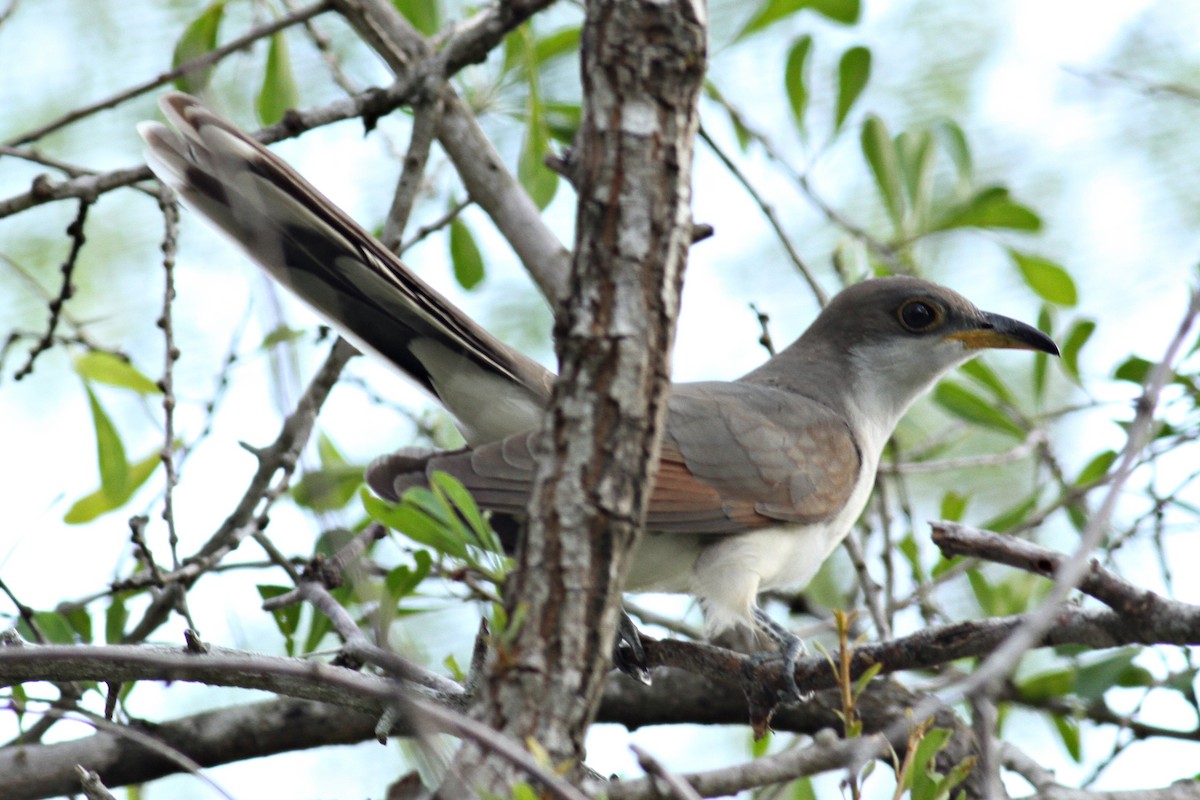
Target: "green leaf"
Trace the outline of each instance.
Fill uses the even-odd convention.
[[[1064,697],[1073,693],[1076,683],[1076,670],[1072,667],[1062,667],[1038,673],[1019,681],[1017,687],[1022,697],[1032,701],[1037,701]]]
[[[761,758],[769,752],[772,741],[771,731],[769,729],[764,735],[756,739],[751,736],[751,757],[755,759]]]
[[[1032,372],[1035,397],[1040,401],[1045,397],[1046,382],[1049,365],[1049,358],[1046,353],[1036,352],[1033,359]],[[1043,332],[1049,334],[1053,329],[1053,323],[1051,308],[1048,304],[1043,304],[1039,310],[1037,328]]]
[[[291,328],[284,325],[280,325],[275,328],[264,337],[261,347],[265,350],[270,349],[280,344],[292,342],[300,339],[307,335],[307,331]]]
[[[789,800],[818,800],[811,778],[806,777],[793,781],[789,786]]]
[[[809,9],[833,21],[848,25],[857,22],[861,14],[861,0],[765,0],[738,34],[734,41],[744,38],[804,9]]]
[[[890,135],[884,122],[874,115],[869,115],[864,122],[861,137],[862,150],[871,169],[884,204],[894,225],[899,229],[902,223],[904,211],[903,189],[898,162]]]
[[[122,495],[112,496],[102,487],[75,502],[64,516],[64,521],[68,524],[79,524],[88,522],[104,514],[117,509],[124,505],[132,496],[153,474],[162,462],[160,452],[156,450],[139,461],[127,466],[125,490]]]
[[[945,119],[936,124],[933,129],[936,135],[955,166],[960,182],[965,183],[969,182],[973,173],[973,165],[969,147],[964,133],[954,120]]]
[[[866,86],[869,79],[871,67],[871,52],[866,47],[856,46],[847,50],[840,59],[838,70],[838,88],[834,132],[840,130],[848,114]]]
[[[573,55],[579,51],[581,38],[581,28],[577,26],[558,30],[539,39],[535,42],[532,55],[534,60],[539,66],[543,66],[554,59],[562,56]]]
[[[480,251],[468,226],[457,216],[450,222],[449,241],[450,256],[456,281],[465,289],[469,290],[478,285],[484,276],[484,264]]]
[[[795,40],[789,50],[785,67],[785,87],[794,121],[801,134],[805,133],[804,116],[807,108],[809,97],[807,86],[807,63],[812,50],[813,40],[810,35],[804,35]]]
[[[118,644],[123,641],[125,626],[129,618],[129,613],[125,603],[126,598],[130,596],[131,592],[120,592],[114,594],[105,610],[105,643],[110,644]]]
[[[61,613],[75,634],[77,641],[86,644],[92,643],[93,634],[92,625],[92,618],[87,608],[83,607],[77,607]]]
[[[44,636],[47,642],[53,644],[77,644],[76,633],[65,616],[55,611],[38,611],[33,613],[33,621]],[[32,640],[37,638],[22,618],[18,626],[18,630],[23,637]]]
[[[426,550],[417,550],[413,552],[414,566],[401,565],[389,571],[385,579],[385,584],[391,597],[397,602],[403,598],[411,595],[428,575],[432,566],[432,558]]]
[[[470,530],[475,536],[477,546],[487,551],[503,555],[503,548],[491,527],[484,518],[473,498],[461,482],[447,472],[435,471],[431,479],[431,487],[450,503],[454,509],[466,522]]]
[[[1080,667],[1074,692],[1086,701],[1099,700],[1106,692],[1115,687],[1147,686],[1153,684],[1153,677],[1144,669],[1135,665],[1134,661],[1140,653],[1140,648],[1125,648],[1114,653],[1103,656]]]
[[[1096,323],[1088,319],[1082,319],[1076,321],[1066,335],[1061,351],[1061,362],[1063,370],[1077,383],[1081,382],[1078,363],[1079,352],[1091,337],[1096,329]]]
[[[934,168],[936,164],[936,154],[933,137],[926,131],[902,133],[897,139],[895,145],[909,200],[914,212],[925,214],[929,209],[934,179]]]
[[[1074,485],[1079,487],[1091,485],[1105,476],[1115,461],[1118,454],[1112,450],[1106,450],[1093,457],[1085,466],[1074,481]]]
[[[965,512],[968,502],[968,497],[957,492],[953,491],[948,491],[943,494],[940,506],[939,517],[944,520],[955,522],[961,521]]]
[[[442,29],[440,0],[392,0],[393,6],[421,33],[426,36],[433,36]]]
[[[991,585],[979,569],[969,569],[966,574],[975,599],[983,613],[987,615],[992,615],[997,605],[997,599]]]
[[[353,499],[358,489],[363,484],[363,467],[359,465],[339,465],[306,472],[291,489],[293,499],[299,506],[317,511],[331,511],[343,508]]]
[[[317,453],[323,467],[337,467],[344,466],[348,463],[346,459],[329,436],[321,431],[317,439]]]
[[[1011,392],[994,370],[978,358],[962,365],[960,371],[973,379],[987,389],[1001,401],[1011,404],[1016,402]]]
[[[172,68],[177,68],[187,62],[205,55],[216,48],[219,28],[225,8],[225,0],[218,0],[205,8],[185,29],[175,46],[172,59]],[[203,91],[209,84],[215,63],[177,77],[174,81],[175,87],[181,91],[195,93]]]
[[[403,534],[417,543],[425,545],[439,552],[463,559],[467,556],[465,542],[454,534],[443,522],[432,517],[425,509],[417,507],[414,503],[420,495],[417,490],[423,490],[425,496],[430,496],[430,492],[422,487],[415,487],[405,492],[404,503],[390,504],[363,491],[360,496],[367,513],[375,520]]]
[[[942,381],[934,390],[934,400],[947,412],[967,422],[1021,439],[1025,439],[1025,431],[997,408],[995,404],[986,400],[962,386],[950,381]]]
[[[982,525],[984,529],[1002,533],[1008,531],[1025,522],[1029,515],[1036,507],[1038,499],[1036,493],[990,519]]]
[[[980,191],[966,201],[952,208],[933,224],[930,231],[939,231],[965,227],[976,227],[986,229],[1008,229],[1032,232],[1041,229],[1041,220],[1033,211],[1011,199],[1007,189],[1000,187],[990,187]]]
[[[1063,744],[1070,757],[1077,763],[1082,763],[1081,740],[1079,727],[1075,721],[1063,715],[1053,713],[1050,717]]]
[[[295,645],[294,638],[299,626],[301,607],[299,603],[293,603],[284,607],[272,609],[271,613],[280,632],[285,637],[286,651],[289,656],[295,656]],[[292,591],[292,587],[260,584],[256,587],[262,601],[266,601]]]
[[[272,125],[280,121],[288,110],[295,108],[299,105],[299,95],[292,70],[286,40],[282,31],[271,36],[262,85],[256,99],[256,111],[262,125]]]
[[[915,580],[919,583],[923,583],[926,579],[925,569],[920,559],[920,549],[913,535],[908,532],[898,543],[897,548],[908,564]]]
[[[577,103],[557,103],[545,102],[543,108],[550,137],[564,144],[570,145],[576,140],[581,118],[581,106]]]
[[[1126,381],[1140,385],[1145,383],[1156,364],[1143,358],[1135,356],[1130,356],[1116,368],[1112,376],[1118,380]]]
[[[112,500],[122,502],[128,497],[129,467],[123,443],[111,419],[89,385],[86,389],[93,420],[93,426],[96,434],[97,456],[100,478],[101,489],[106,497]]]
[[[1009,249],[1009,254],[1019,269],[1027,285],[1045,301],[1061,306],[1075,306],[1078,301],[1077,289],[1074,281],[1063,267],[1045,258]]]
[[[102,351],[91,351],[75,359],[74,366],[76,373],[89,382],[103,384],[132,390],[142,395],[160,394],[161,390],[157,384],[138,370],[128,361],[118,356]]]
[[[531,103],[530,115],[518,162],[518,180],[539,209],[544,209],[554,197],[558,184],[558,179],[554,172],[545,166],[544,160],[548,150],[548,129],[545,118],[537,104]]]

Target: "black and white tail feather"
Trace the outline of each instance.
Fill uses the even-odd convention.
[[[458,420],[465,438],[474,444],[496,440],[537,425],[549,396],[554,375],[535,361],[501,343],[410,271],[397,257],[272,152],[188,95],[171,92],[160,99],[161,109],[178,134],[162,124],[147,121],[139,126],[151,170],[187,204],[225,233],[276,279],[359,347],[379,354],[436,396]]]

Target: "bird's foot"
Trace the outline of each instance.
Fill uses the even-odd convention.
[[[647,663],[640,632],[626,612],[622,610],[619,619],[617,633],[612,655],[614,666],[620,671],[637,681],[647,686],[651,685],[651,674]]]
[[[754,608],[754,619],[760,630],[778,645],[783,661],[784,681],[791,699],[803,702],[813,697],[812,691],[802,691],[797,684],[795,674],[798,661],[807,651],[802,639],[791,632],[770,617],[760,609]],[[753,657],[763,660],[775,657],[774,653],[760,653]]]

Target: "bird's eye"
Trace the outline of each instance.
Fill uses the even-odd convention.
[[[902,305],[898,312],[898,318],[904,328],[911,332],[922,332],[938,325],[941,321],[941,312],[937,307],[925,301],[919,300],[909,300]]]

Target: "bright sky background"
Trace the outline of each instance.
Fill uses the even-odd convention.
[[[1195,131],[1200,129],[1200,101],[1108,77],[1114,69],[1150,82],[1200,84],[1200,7],[1186,2],[938,2],[934,0],[867,0],[865,23],[848,30],[797,16],[792,31],[817,33],[814,113],[829,105],[829,66],[844,46],[867,43],[875,56],[874,76],[850,127],[868,110],[884,117],[893,132],[947,115],[959,120],[970,139],[979,174],[1003,182],[1042,214],[1046,230],[1039,236],[1002,239],[1061,262],[1082,287],[1079,313],[1101,322],[1082,364],[1086,375],[1103,376],[1130,350],[1152,358],[1161,352],[1180,317],[1200,254]],[[7,525],[0,532],[0,575],[25,603],[41,607],[99,589],[126,549],[125,513],[83,530],[62,525],[62,513],[97,484],[86,398],[76,383],[62,381],[63,354],[55,351],[22,383],[9,378],[20,359],[9,359],[0,384],[0,446]],[[733,378],[762,359],[751,301],[769,314],[776,343],[788,342],[805,327],[817,308],[743,191],[699,144],[693,196],[696,220],[716,225],[716,237],[693,248],[675,358],[676,379]],[[160,4],[89,4],[71,0],[26,1],[0,31],[0,140],[86,100],[105,97],[163,67],[186,15]],[[176,379],[195,400],[206,396],[235,330],[247,325],[239,347],[248,352],[275,323],[274,293],[237,255],[190,218],[184,230],[177,331],[186,355]],[[153,326],[162,283],[155,252],[160,230],[152,201],[126,193],[100,202],[88,224],[96,256],[121,262],[121,269],[88,273],[86,259],[77,280],[89,289],[101,284],[105,301],[72,311],[130,351],[151,376],[162,368]],[[276,390],[265,374],[249,365],[239,367],[214,434],[187,465],[187,479],[176,500],[185,543],[199,543],[218,524],[253,465],[235,442],[265,443],[275,434]],[[380,136],[346,135],[346,128],[318,131],[278,147],[303,173],[368,225],[379,221],[396,172],[377,165],[406,142],[404,126],[388,120]],[[729,36],[747,5],[726,0],[713,8],[713,81],[802,168],[807,162],[789,123],[779,77],[790,36],[774,35],[729,48]],[[405,260],[496,330],[528,339],[527,318],[539,319],[537,304],[522,291],[519,266],[480,215],[467,215],[489,258],[490,277],[480,291],[464,297],[443,269],[445,246],[438,238],[414,249]],[[932,276],[967,294],[985,309],[1032,320],[1038,306],[990,235],[951,236],[919,251]],[[298,754],[270,761],[272,793],[297,797],[378,796],[400,748],[363,745],[329,760]],[[625,746],[632,738],[681,770],[718,766],[710,738],[720,737],[729,764],[747,757],[746,736],[701,730],[694,739],[607,727],[591,737],[591,765],[601,771],[635,772]],[[741,159],[829,290],[835,288],[828,265],[836,234],[762,155],[753,151]],[[140,156],[132,122],[155,114],[148,98],[49,140],[47,150],[96,168],[128,166]],[[74,206],[60,204],[0,223],[0,257],[38,266],[41,285],[53,287]],[[406,437],[391,414],[372,405],[357,391],[339,389],[322,419],[346,454],[363,461]],[[857,150],[855,134],[821,156],[812,175],[825,199],[864,225],[877,225],[883,216]],[[276,646],[250,583],[239,596],[215,598],[202,586],[193,602],[206,637],[235,647]],[[453,650],[464,664],[475,612],[453,608],[427,618],[411,637],[431,655]],[[42,327],[45,303],[0,260],[0,318],[27,330]],[[1150,760],[1195,759],[1196,751],[1158,742],[1115,764],[1099,785],[1114,788],[1141,786]],[[137,706],[152,718],[160,695],[168,695],[177,713],[239,696],[202,687],[139,688]],[[284,504],[273,513],[272,531],[284,547],[303,552],[312,525]],[[211,773],[237,797],[255,797],[263,765],[251,761]],[[1120,436],[1114,427],[1072,422],[1079,464]],[[422,400],[400,380],[361,359],[351,368],[389,396]],[[0,198],[18,194],[40,170],[0,158]],[[149,798],[212,796],[188,777],[149,790]],[[135,404],[106,393],[120,424],[144,430],[146,413]],[[573,205],[563,191],[547,214],[568,241]],[[723,116],[709,104],[704,122],[725,146],[734,147]],[[1031,750],[1060,748],[1050,731],[1030,727]],[[157,445],[153,431],[127,445],[139,457]],[[320,73],[314,56],[297,54],[297,73]],[[313,362],[307,351],[295,369],[296,385],[311,373]],[[1059,776],[1067,783],[1086,771],[1064,761]],[[280,298],[293,324],[306,324],[304,312]],[[993,365],[1021,367],[1018,354],[996,356]],[[441,215],[441,207],[419,209],[417,224]],[[197,426],[199,413],[185,408],[180,424]]]

